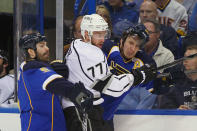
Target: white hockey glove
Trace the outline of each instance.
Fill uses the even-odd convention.
[[[89,88],[93,88],[93,89],[98,91],[104,94],[109,95],[114,97],[118,97],[122,95],[124,93],[129,90],[132,85],[134,81],[133,81],[134,79],[132,74],[124,74],[117,76],[110,73],[111,74],[109,74],[103,78],[99,80],[98,80]]]

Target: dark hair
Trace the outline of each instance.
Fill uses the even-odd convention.
[[[186,49],[197,49],[197,32],[189,32],[186,37],[184,37],[182,42],[184,50],[184,53]]]
[[[46,37],[42,35],[39,33],[30,33],[32,34],[28,34],[21,37],[19,41],[19,47],[24,50],[25,50],[30,48],[35,50],[36,48],[36,44],[43,41],[46,41]]]
[[[31,34],[27,34],[21,37],[19,41],[19,46],[21,50],[21,55],[27,59],[31,58],[30,57],[28,51],[28,49],[31,49],[36,50],[36,45],[37,43],[46,41],[46,37],[45,36],[40,34],[41,33],[29,33]]]

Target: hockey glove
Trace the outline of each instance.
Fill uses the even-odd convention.
[[[122,74],[117,76],[110,73],[101,79],[96,80],[96,82],[95,82],[89,87],[106,95],[107,95],[115,97],[119,97],[124,93],[129,90],[133,83],[133,75],[131,74]]]
[[[62,60],[55,60],[50,63],[50,64],[52,68],[53,68],[56,73],[61,75],[66,79],[67,79],[69,74],[69,70],[66,64],[64,64]]]
[[[83,112],[91,109],[93,105],[93,93],[85,88],[83,83],[79,82],[80,83],[76,83],[73,88],[71,93],[70,94],[69,98],[75,105],[79,110]]]
[[[165,94],[169,92],[170,88],[174,86],[168,79],[169,78],[163,77],[161,78],[156,78],[153,82],[153,88],[147,90],[150,92],[150,93],[160,95]]]
[[[133,86],[134,86],[138,85],[142,83],[145,84],[151,81],[156,78],[157,74],[156,70],[155,72],[156,68],[156,65],[152,65],[146,64],[145,65],[137,69],[133,69],[132,72],[132,73],[134,77],[134,81]]]

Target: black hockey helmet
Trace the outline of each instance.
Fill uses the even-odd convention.
[[[144,25],[142,24],[138,24],[138,25],[130,27],[124,32],[122,36],[123,43],[123,45],[126,40],[128,36],[133,36],[137,35],[142,41],[141,46],[140,44],[140,48],[144,48],[145,43],[148,42],[149,38],[148,31]]]
[[[25,50],[30,48],[35,50],[36,48],[36,44],[43,41],[46,41],[46,37],[42,35],[39,33],[30,33],[32,34],[28,34],[21,37],[19,41],[19,47],[24,50]]]
[[[0,58],[4,60],[6,61],[4,62],[8,62],[8,53],[5,51],[0,49]]]

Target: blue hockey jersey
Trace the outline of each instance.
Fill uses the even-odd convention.
[[[18,94],[20,110],[21,126],[21,130],[24,131],[66,131],[66,128],[64,116],[60,103],[59,97],[49,92],[45,89],[46,85],[55,79],[60,77],[62,77],[52,70],[48,64],[45,64],[41,62],[35,61],[29,61],[31,62],[21,64],[20,72],[19,76],[18,85]]]
[[[120,53],[118,44],[116,44],[112,42],[109,40],[107,40],[103,46],[102,51],[103,49],[103,51],[107,57],[108,64],[112,73],[117,75],[127,73],[131,73],[132,69],[134,69],[138,68],[142,66],[146,63],[155,63],[153,59],[141,51],[138,51],[138,52],[135,57],[131,59],[126,61],[121,55]],[[103,97],[105,101],[102,105],[104,109],[104,113],[103,116],[105,120],[109,120],[112,119],[115,112],[118,106],[126,95],[134,88],[137,88],[135,87],[131,88],[130,89],[130,90],[126,92],[120,97],[116,98],[107,96],[103,96]],[[153,87],[152,83],[149,83],[146,85],[147,89],[153,88],[152,85]]]

